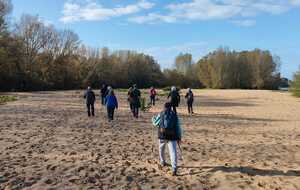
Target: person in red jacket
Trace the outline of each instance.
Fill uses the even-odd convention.
[[[150,101],[151,105],[155,106],[155,102],[156,96],[157,95],[156,91],[154,87],[151,87],[150,92]]]

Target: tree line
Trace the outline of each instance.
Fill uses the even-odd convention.
[[[179,54],[175,59],[174,64],[174,68],[162,70],[159,64],[152,56],[128,50],[123,50],[111,52],[108,48],[94,48],[84,45],[80,40],[77,34],[70,30],[60,30],[51,25],[45,24],[38,16],[23,15],[18,22],[13,24],[9,23],[9,14],[12,9],[11,1],[7,0],[0,0],[0,90],[4,91],[17,90],[15,91],[36,90],[49,90],[72,89],[83,88],[90,84],[93,87],[98,87],[104,83],[109,84],[117,88],[126,88],[133,84],[137,84],[140,88],[144,88],[152,86],[158,87],[162,87],[174,85],[184,88],[188,87],[195,88],[232,88],[255,89],[276,89],[280,83],[281,78],[279,72],[280,60],[277,56],[273,56],[269,51],[256,50],[239,52],[231,51],[225,48],[221,48],[209,54],[198,61],[194,62],[191,54]]]

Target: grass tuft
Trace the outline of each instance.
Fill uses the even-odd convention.
[[[9,102],[15,101],[18,99],[16,97],[12,96],[0,96],[0,104],[3,104]]]

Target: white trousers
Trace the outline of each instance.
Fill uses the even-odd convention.
[[[177,168],[177,148],[176,150],[177,145],[177,141],[174,141],[162,140],[160,138],[159,143],[159,152],[160,162],[163,166],[166,162],[165,161],[165,148],[167,144],[168,146],[169,152],[171,163],[172,169],[174,172]]]

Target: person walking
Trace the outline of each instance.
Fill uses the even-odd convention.
[[[103,84],[100,91],[101,101],[101,103],[104,107],[105,103],[105,99],[108,93],[108,88],[106,84]]]
[[[171,99],[170,102],[174,112],[177,114],[177,110],[175,109],[179,106],[180,100],[180,95],[178,91],[174,85],[172,88],[171,86],[171,91],[168,96],[168,99]]]
[[[115,109],[118,109],[118,102],[113,90],[112,87],[108,87],[108,94],[105,99],[106,106],[107,108],[108,120],[110,123],[113,119],[114,121],[114,113]]]
[[[155,101],[157,93],[154,87],[151,87],[150,92],[150,102],[152,106],[155,106]]]
[[[168,102],[164,104],[164,110],[158,115],[153,117],[152,120],[153,125],[157,127],[158,128],[159,150],[159,161],[160,159],[159,167],[161,168],[166,166],[165,155],[165,147],[168,146],[172,169],[172,175],[175,176],[177,175],[177,145],[179,146],[181,142],[182,136],[182,131],[180,125],[180,121],[177,115],[172,109],[172,104]]]
[[[194,114],[193,109],[194,95],[191,89],[192,88],[188,88],[188,91],[185,96],[186,100],[187,100],[188,112],[190,115],[193,114]]]
[[[127,99],[130,107],[130,111],[132,112],[133,115],[133,101],[131,97],[131,94],[133,89],[131,86],[128,90],[127,97],[128,95]]]
[[[95,95],[95,94],[90,86],[89,86],[86,91],[84,95],[84,97],[86,100],[87,109],[88,117],[95,116],[94,111]]]
[[[132,102],[133,116],[136,118],[140,117],[139,116],[139,108],[141,107],[140,96],[141,98],[141,93],[139,89],[138,89],[136,84],[134,84],[133,87],[132,92],[131,90],[130,97]]]

